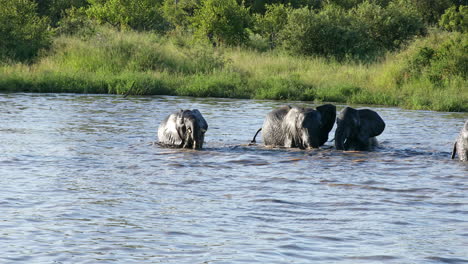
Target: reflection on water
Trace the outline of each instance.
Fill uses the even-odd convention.
[[[440,113],[425,111],[411,111],[394,108],[375,108],[388,125],[379,139],[381,147],[374,152],[343,152],[334,150],[331,143],[318,150],[267,148],[260,145],[247,146],[253,135],[262,124],[266,113],[285,102],[172,97],[135,97],[39,94],[2,94],[0,98],[2,117],[0,124],[0,204],[2,208],[0,263],[41,263],[417,263],[468,263],[468,164],[450,160],[452,144],[467,117],[467,113]],[[181,108],[200,109],[209,124],[205,149],[201,151],[162,148],[154,143],[159,122],[171,112]]]

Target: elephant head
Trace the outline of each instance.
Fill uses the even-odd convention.
[[[320,128],[322,125],[319,113],[312,109],[308,109],[293,107],[287,114],[284,118],[282,125],[283,125],[283,130],[285,134],[285,138],[284,147],[297,147],[302,149],[313,148],[319,148],[319,140]]]
[[[372,146],[376,136],[380,135],[384,131],[385,123],[379,115],[375,111],[368,109],[363,109],[357,110],[350,107],[345,107],[340,113],[337,119],[337,128],[335,132],[335,147],[339,150],[348,150],[352,149],[357,150],[367,150]]]
[[[460,161],[468,161],[468,120],[466,120],[464,125],[459,134],[454,144],[452,153],[451,157],[453,160],[457,154]]]
[[[329,133],[333,126],[336,114],[336,108],[332,105],[324,105],[319,107],[315,110],[311,108],[307,108],[286,106],[274,110],[267,115],[263,126],[257,133],[252,141],[254,144],[256,135],[261,129],[264,144],[266,145],[290,147],[297,147],[302,149],[311,148],[317,148],[322,145],[327,141]]]
[[[205,133],[208,129],[208,125],[200,112],[196,109],[192,110],[181,110],[170,115],[162,122],[158,130],[158,137],[161,143],[165,145],[184,148],[199,149],[203,147]]]

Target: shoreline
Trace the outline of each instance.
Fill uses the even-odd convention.
[[[164,95],[250,99],[287,100],[392,106],[415,110],[427,110],[453,112],[468,112],[468,81],[462,69],[450,68],[433,60],[434,69],[415,64],[423,48],[432,47],[436,52],[441,39],[447,39],[455,53],[465,44],[450,44],[455,40],[468,38],[458,34],[436,33],[415,41],[404,50],[389,54],[379,61],[366,64],[355,62],[339,62],[317,57],[300,57],[273,51],[261,52],[244,48],[215,48],[200,44],[192,45],[189,39],[163,38],[152,33],[128,31],[124,32],[103,28],[99,32],[84,39],[76,36],[56,36],[53,47],[32,64],[13,63],[0,65],[0,92],[117,94],[126,95]],[[464,56],[456,63],[463,63]]]

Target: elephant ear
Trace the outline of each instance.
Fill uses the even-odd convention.
[[[161,142],[165,144],[175,145],[179,145],[182,144],[182,138],[179,132],[178,125],[179,127],[180,117],[180,112],[175,112],[167,117],[163,122],[160,127],[158,131],[158,136]]]
[[[320,112],[321,118],[322,128],[321,126],[320,141],[320,145],[323,145],[328,139],[328,135],[329,133],[332,129],[334,125],[336,118],[336,106],[335,106],[331,104],[325,104],[316,108],[317,111]]]
[[[363,131],[368,131],[369,138],[370,137],[375,137],[381,134],[384,130],[386,125],[382,118],[374,111],[369,109],[360,109],[362,110],[358,110],[360,121],[360,130]]]
[[[192,111],[193,117],[194,115],[200,127],[201,130],[202,128],[202,131],[206,132],[208,128],[208,125],[206,121],[199,110],[197,109],[193,109]]]

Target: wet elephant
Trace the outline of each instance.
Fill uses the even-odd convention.
[[[252,141],[253,144],[258,133],[262,130],[262,137],[264,145],[276,146],[305,149],[312,148],[317,148],[325,143],[328,139],[328,135],[332,128],[336,117],[336,106],[329,104],[317,107],[316,109],[299,107],[285,106],[274,110],[268,113],[261,129],[258,130]]]
[[[464,125],[459,134],[456,141],[455,141],[452,152],[451,158],[454,159],[457,154],[460,161],[468,161],[468,120],[466,120]]]
[[[166,146],[175,147],[195,149],[202,149],[204,142],[204,136],[208,128],[208,125],[200,112],[196,109],[192,110],[182,110],[172,113],[162,121],[158,129],[158,135],[159,143]]]
[[[374,111],[369,109],[356,109],[349,107],[345,107],[339,114],[337,118],[337,128],[335,132],[335,147],[339,150],[368,150],[377,145],[376,137],[384,131],[386,125],[382,118]]]

